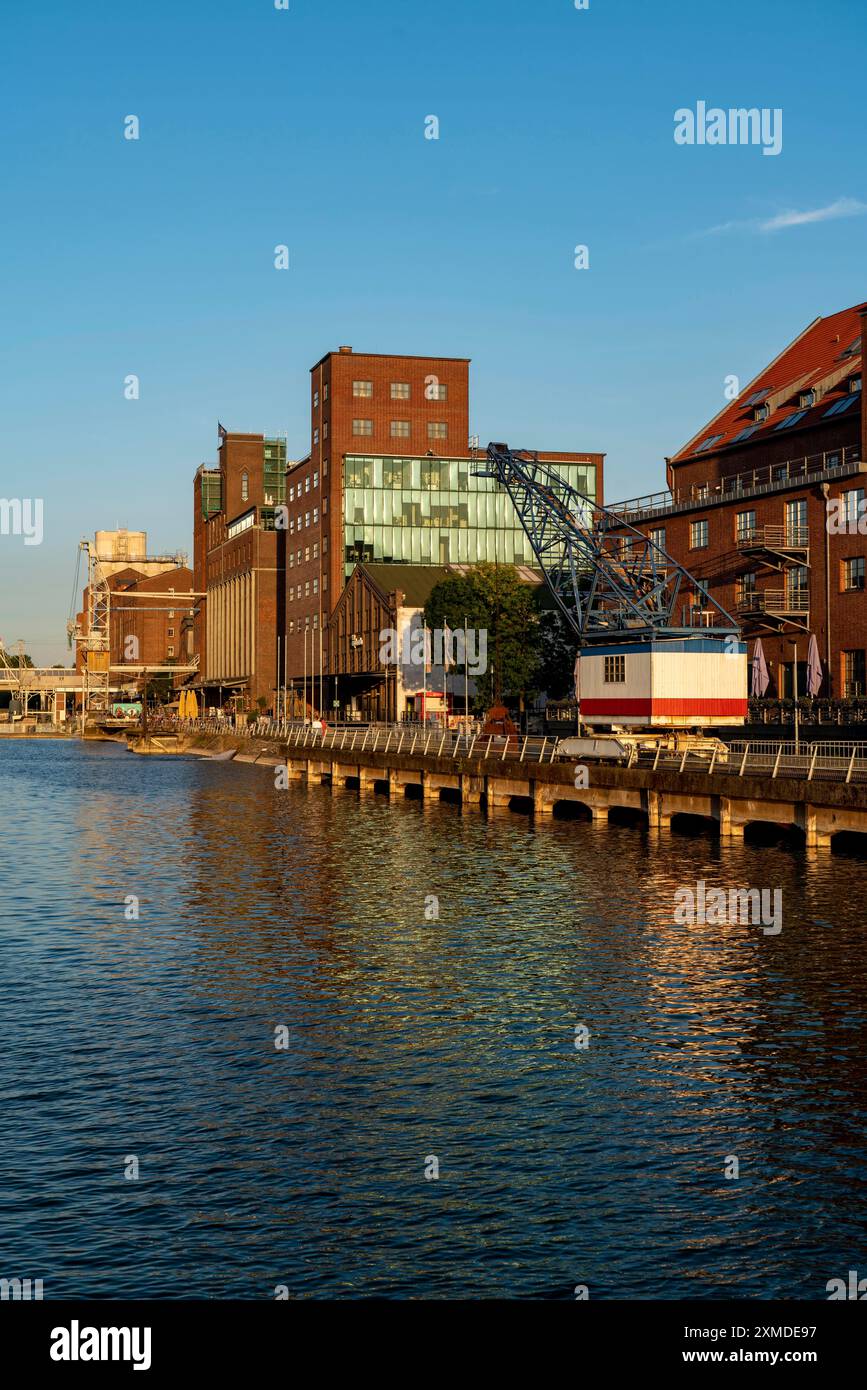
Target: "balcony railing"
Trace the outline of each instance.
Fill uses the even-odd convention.
[[[798,458],[729,476],[713,482],[692,485],[687,488],[658,492],[619,503],[607,504],[608,510],[617,513],[622,520],[632,523],[637,520],[690,509],[703,504],[711,505],[782,489],[793,484],[845,476],[861,471],[861,449],[856,445]]]
[[[809,528],[805,526],[766,525],[752,528],[737,535],[737,545],[739,550],[806,550],[809,546]]]
[[[749,592],[741,592],[736,599],[736,606],[740,614],[768,614],[784,616],[788,615],[801,616],[809,613],[809,591],[800,589],[788,590],[765,589]]]

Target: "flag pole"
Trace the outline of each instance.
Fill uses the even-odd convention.
[[[464,630],[464,652],[465,674],[465,720],[468,729],[469,719],[468,671],[467,617],[465,613]]]

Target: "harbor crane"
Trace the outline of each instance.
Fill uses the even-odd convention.
[[[577,640],[576,687],[583,723],[611,729],[683,729],[744,723],[747,711],[746,649],[736,622],[706,588],[664,549],[612,511],[578,492],[533,452],[510,449],[505,443],[491,443],[474,474],[492,478],[510,497],[557,606]]]

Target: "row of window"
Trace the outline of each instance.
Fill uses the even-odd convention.
[[[299,513],[297,517],[290,517],[289,528],[290,534],[295,534],[296,528],[299,533],[303,528],[308,528],[311,524],[311,512],[308,511],[303,514]],[[312,513],[312,523],[314,527],[318,525],[319,521],[319,507],[314,507]],[[327,512],[327,498],[323,498],[323,513]]]
[[[770,394],[770,389],[754,393],[744,404],[753,407],[753,423],[745,427],[732,439],[732,443],[743,442],[754,434],[760,425],[767,422],[771,413],[771,407],[764,398]],[[862,385],[862,376],[855,376],[849,379],[847,394],[833,402],[823,414],[823,418],[844,414],[859,401]],[[817,392],[812,388],[800,393],[797,410],[782,418],[774,427],[775,431],[786,430],[799,423],[817,402]],[[724,438],[721,432],[705,438],[696,448],[695,453],[709,451]]]
[[[301,584],[295,585],[290,585],[288,589],[288,601],[293,602],[302,598],[311,596],[311,583],[312,585],[312,594],[316,596],[319,592],[319,581],[317,577],[313,579],[305,581],[303,587],[303,594]],[[327,576],[323,576],[323,592],[327,591]]]
[[[309,493],[311,489],[311,480],[313,490],[318,489],[319,477],[318,470],[314,470],[311,477],[309,473],[303,480],[299,480],[297,486],[297,495],[300,500],[302,493]],[[290,484],[289,493],[289,502],[294,501],[296,496],[296,489],[295,485]],[[323,468],[323,473],[327,472],[327,466]]]
[[[799,545],[808,543],[808,504],[805,498],[788,501],[785,505],[785,521],[786,543]],[[846,523],[857,523],[865,511],[865,488],[854,488],[844,491],[842,495],[843,507]],[[755,537],[757,530],[755,509],[737,512],[735,519],[735,534],[737,542],[748,542]],[[705,548],[709,545],[709,523],[707,519],[701,519],[690,523],[690,550]],[[665,527],[649,531],[650,539],[665,549]]]
[[[318,613],[313,613],[311,622],[310,614],[305,618],[302,627],[302,619],[297,620],[297,628],[295,619],[289,621],[288,626],[288,631],[290,635],[294,634],[296,631],[300,634],[304,630],[318,629]]]
[[[289,567],[292,568],[296,563],[300,566],[302,563],[302,551],[300,548],[296,551],[289,551]],[[305,564],[311,560],[311,546],[304,547],[303,555]],[[319,558],[319,547],[318,542],[313,544],[312,549],[312,558],[315,560]],[[327,553],[327,537],[323,537],[323,554]]]
[[[425,382],[424,393],[425,399],[433,401],[446,401],[448,395],[447,386],[429,377]],[[390,387],[390,399],[395,400],[411,400],[411,385],[407,382],[391,382]],[[353,398],[373,399],[374,389],[372,381],[357,380],[353,382]],[[314,393],[314,406],[319,403]]]
[[[445,440],[448,436],[448,427],[446,422],[428,421],[427,426],[427,436],[429,440]],[[390,425],[390,437],[395,438],[411,438],[411,422],[407,420],[391,420]],[[356,436],[369,437],[373,435],[373,420],[360,418],[352,420],[352,433]]]

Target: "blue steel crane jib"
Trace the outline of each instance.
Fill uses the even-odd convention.
[[[683,566],[642,532],[624,522],[619,515],[592,501],[565,482],[556,471],[540,463],[537,455],[489,443],[485,464],[474,469],[474,475],[492,477],[507,490],[554,598],[581,645],[594,642],[635,641],[699,636],[695,628],[672,622],[682,586],[694,589],[701,599],[701,607],[715,609],[721,622],[701,628],[701,635],[740,640],[740,631],[734,619]],[[630,553],[623,555],[620,542],[625,532],[631,540]]]

